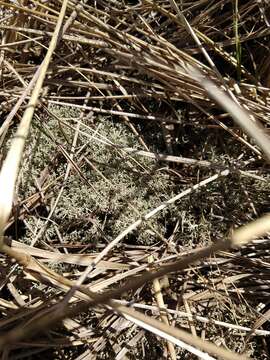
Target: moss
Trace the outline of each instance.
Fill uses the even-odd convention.
[[[186,168],[176,169],[191,178],[188,186],[168,170],[168,164],[160,164],[151,159],[124,152],[120,146],[125,147],[139,148],[138,139],[124,124],[107,117],[98,117],[86,126],[82,125],[74,155],[74,162],[78,168],[73,168],[65,182],[62,181],[66,170],[67,160],[60,151],[59,144],[69,155],[76,125],[75,119],[80,115],[75,109],[54,107],[50,109],[55,116],[45,116],[42,120],[36,119],[27,150],[24,167],[22,171],[22,183],[21,192],[26,197],[37,191],[36,180],[47,165],[50,171],[49,182],[62,176],[51,189],[45,203],[49,210],[63,185],[64,190],[47,230],[47,235],[52,239],[58,239],[55,228],[58,227],[65,243],[80,243],[93,244],[114,238],[126,228],[139,218],[162,203],[209,175],[209,171]],[[233,226],[249,221],[254,215],[254,209],[259,214],[270,209],[265,196],[269,191],[269,184],[232,173],[226,180],[219,180],[194,193],[162,211],[127,237],[125,242],[149,245],[155,243],[163,237],[169,238],[173,234],[174,243],[187,247],[193,247],[198,244],[207,243],[228,233]],[[229,163],[233,160],[227,152],[223,153],[214,141],[207,139],[204,144],[197,142],[197,158],[203,151],[211,160]],[[32,223],[35,227],[40,214],[33,214]],[[64,122],[70,125],[60,124],[57,118],[70,118]],[[28,231],[26,240],[31,238],[33,234]],[[155,147],[158,151],[159,142],[155,142]],[[83,147],[83,151],[76,155],[77,151]],[[107,146],[114,143],[118,146]]]

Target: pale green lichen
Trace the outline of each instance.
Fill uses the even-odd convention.
[[[58,118],[70,118],[61,124],[54,116],[46,116],[42,120],[36,119],[28,144],[25,162],[21,176],[22,180],[21,191],[25,197],[37,191],[35,182],[44,168],[49,165],[50,181],[62,176],[51,189],[45,204],[49,211],[63,185],[64,190],[51,220],[58,226],[65,243],[94,243],[108,241],[114,238],[135,221],[164,202],[192,185],[187,185],[169,170],[168,164],[159,164],[154,160],[124,151],[123,147],[140,148],[137,138],[126,125],[110,118],[98,117],[89,121],[83,119],[74,153],[74,162],[79,168],[73,168],[65,182],[63,180],[67,165],[67,160],[61,152],[61,146],[69,155],[79,112],[73,109],[54,107],[50,109]],[[186,197],[179,202],[166,208],[126,237],[125,241],[144,244],[153,244],[165,237],[170,237],[174,232],[173,241],[187,247],[193,247],[200,243],[206,243],[227,234],[233,226],[246,221],[254,216],[254,207],[259,213],[263,207],[267,208],[267,200],[268,185],[250,178],[243,178],[236,174],[232,174],[225,180],[220,180]],[[230,162],[229,154],[222,154],[214,141],[207,140],[206,144],[198,142],[196,151],[206,154],[211,159],[220,160],[225,164]],[[55,228],[49,223],[46,231],[50,238],[58,240]],[[199,181],[196,177],[197,171],[195,167],[189,171],[193,184]],[[56,165],[50,165],[54,156],[58,158]],[[159,148],[157,141],[151,148]],[[34,218],[39,218],[38,214],[33,213]],[[33,236],[28,232],[26,238]]]

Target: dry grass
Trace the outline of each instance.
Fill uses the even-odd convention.
[[[270,11],[268,2],[147,0],[139,1],[35,1],[0,1],[1,33],[0,56],[1,99],[0,156],[0,204],[1,296],[0,347],[3,359],[43,358],[58,359],[146,359],[177,358],[225,359],[268,358],[269,319],[269,162],[270,158],[269,121],[269,21]]]

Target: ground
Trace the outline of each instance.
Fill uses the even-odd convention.
[[[39,99],[26,136],[22,156],[12,146],[20,137],[18,131],[31,94],[24,92],[47,52],[63,1],[44,2],[22,1],[2,3],[1,24],[0,151],[1,166],[8,153],[19,160],[18,173],[4,179],[6,184],[0,196],[0,210],[4,215],[9,184],[15,182],[11,212],[5,222],[0,215],[0,229],[7,247],[1,245],[0,348],[7,359],[172,359],[219,358],[240,359],[240,355],[261,359],[269,359],[269,232],[265,231],[241,247],[229,246],[235,230],[269,213],[269,120],[269,6],[266,1],[178,1],[170,0],[67,2],[66,16],[39,95]],[[225,107],[227,97],[245,111],[247,126],[241,127],[233,111]],[[83,275],[83,284],[76,293],[67,292]],[[222,90],[222,95],[216,100],[208,86]],[[254,134],[247,130],[249,120],[257,126]],[[173,330],[173,344],[169,345],[165,335]],[[257,139],[266,134],[266,150]],[[21,97],[22,103],[11,118],[14,106]],[[163,333],[159,332],[155,319],[164,325]],[[193,339],[184,341],[186,332],[193,334]],[[212,351],[205,339],[218,346]],[[165,270],[178,263],[176,270]],[[187,350],[180,340],[192,347]],[[228,351],[223,354],[217,352],[222,348]],[[217,244],[222,244],[214,251],[210,250]],[[144,316],[140,324],[136,316]],[[163,270],[162,276],[154,275]]]

